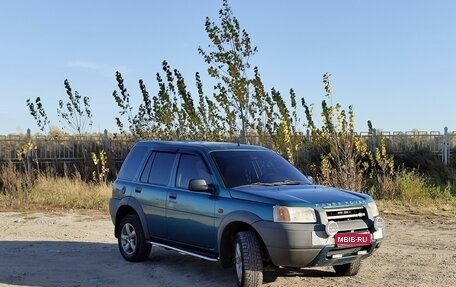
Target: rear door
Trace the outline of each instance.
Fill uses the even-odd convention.
[[[147,221],[150,237],[167,239],[166,216],[166,205],[168,188],[175,163],[176,153],[172,152],[158,151],[151,152],[151,154],[143,170],[138,184],[135,189],[136,197],[141,202]]]

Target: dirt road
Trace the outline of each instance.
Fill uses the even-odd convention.
[[[32,213],[2,212],[0,216],[0,286],[69,286],[73,287],[86,286],[158,286],[162,287],[189,286],[234,286],[234,275],[232,270],[221,269],[218,264],[205,261],[158,248],[153,248],[150,259],[143,263],[129,263],[123,260],[117,249],[116,241],[113,235],[113,226],[107,215],[83,215],[75,213],[54,214]],[[448,216],[444,218],[420,216],[399,217],[386,214],[388,235],[379,251],[363,263],[360,273],[354,277],[335,277],[331,268],[306,269],[295,271],[265,271],[264,286],[274,287],[299,286],[455,286],[456,278],[456,216]]]

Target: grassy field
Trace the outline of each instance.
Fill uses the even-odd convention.
[[[57,177],[40,173],[33,181],[33,185],[23,188],[0,192],[0,208],[10,210],[70,210],[81,209],[107,211],[109,198],[111,195],[111,184],[107,183],[87,183],[76,176],[66,177]]]
[[[58,177],[48,174],[38,174],[32,180],[23,174],[16,174],[7,169],[1,169],[0,174],[0,179],[3,183],[4,188],[0,193],[0,210],[46,210],[50,211],[63,210],[93,210],[107,212],[109,199],[111,195],[111,183],[88,183],[82,180],[77,174],[64,177]],[[395,194],[385,198],[376,199],[380,210],[390,213],[439,214],[456,214],[456,198],[449,190],[430,185],[421,177],[413,173],[407,173],[396,179],[387,186],[394,185],[397,190]]]

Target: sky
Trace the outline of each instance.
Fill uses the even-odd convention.
[[[292,87],[299,98],[304,97],[307,103],[319,106],[324,98],[322,75],[327,72],[331,74],[334,101],[346,107],[353,104],[357,131],[367,131],[367,121],[371,120],[375,128],[387,131],[442,131],[446,125],[450,131],[456,130],[456,16],[456,0],[316,1],[229,0],[229,4],[241,25],[249,34],[253,45],[258,46],[258,52],[251,60],[252,65],[258,66],[266,89],[274,87],[285,97]],[[200,71],[204,85],[207,78],[207,67],[197,50],[199,46],[205,48],[210,42],[204,29],[205,17],[217,22],[222,0],[148,0],[85,0],[71,1],[49,0],[0,0],[0,135],[24,133],[29,127],[34,134],[39,130],[26,105],[26,99],[41,98],[52,126],[60,126],[56,111],[59,99],[67,100],[63,80],[68,79],[73,89],[90,98],[93,122],[90,132],[118,132],[115,120],[119,111],[111,94],[117,87],[115,72],[120,71],[136,108],[142,99],[137,80],[143,79],[151,95],[158,91],[155,75],[160,71],[163,59],[182,73],[191,92],[196,95],[193,75]],[[205,88],[208,94],[212,94],[209,83]]]

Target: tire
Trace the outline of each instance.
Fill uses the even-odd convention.
[[[263,276],[263,266],[259,242],[256,234],[252,231],[238,232],[234,242],[234,264],[237,282],[237,286],[250,287],[262,286]]]
[[[118,246],[121,254],[125,260],[133,262],[138,262],[143,261],[148,258],[151,250],[151,244],[146,243],[144,234],[138,215],[126,215],[120,222],[118,230],[119,230],[118,239]]]
[[[338,276],[352,276],[356,275],[359,271],[360,270],[361,262],[360,260],[357,260],[350,263],[345,264],[341,265],[334,265],[333,267],[335,271]]]

